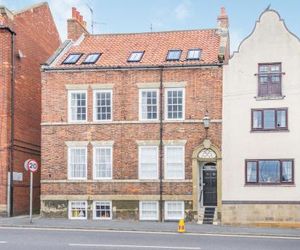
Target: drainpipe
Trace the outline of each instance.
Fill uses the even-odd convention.
[[[160,66],[160,93],[159,91],[160,97],[160,134],[159,153],[159,164],[160,168],[159,172],[160,190],[160,202],[159,200],[160,208],[160,222],[162,222],[164,221],[163,216],[163,201],[162,197],[163,193],[163,66]]]
[[[9,217],[13,217],[13,204],[14,206],[13,197],[13,189],[14,191],[13,182],[14,161],[14,101],[15,93],[14,89],[15,85],[15,65],[14,52],[14,48],[15,44],[14,43],[14,39],[15,33],[12,32],[11,35],[11,84],[10,82],[11,87],[10,96],[11,94],[10,109],[10,116],[11,121],[10,136],[10,145],[9,166],[9,170],[10,174],[9,179],[10,179],[9,192]]]

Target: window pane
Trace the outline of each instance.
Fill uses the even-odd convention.
[[[139,62],[141,59],[144,53],[145,52],[132,52],[129,58],[128,57],[128,61],[133,62]]]
[[[94,54],[89,54],[86,58],[83,63],[88,63],[92,64],[96,62],[99,58],[100,57],[100,53],[92,53]]]
[[[255,162],[247,162],[247,182],[257,182],[257,163]]]
[[[111,91],[102,91],[100,92],[96,92],[95,97],[95,108],[94,106],[95,117],[97,121],[104,120],[111,120],[112,102],[111,100],[112,96]]]
[[[264,110],[264,129],[274,129],[275,127],[275,110]]]
[[[282,182],[292,182],[293,180],[293,172],[292,161],[283,161],[282,164]]]
[[[170,50],[168,51],[167,60],[179,60],[181,55],[181,50]]]
[[[100,202],[95,202],[94,209],[95,209],[94,213],[96,218],[105,219],[111,219],[111,202],[107,201],[98,201]]]
[[[69,170],[70,178],[86,178],[86,148],[70,148],[69,151]]]
[[[288,127],[286,125],[286,111],[284,110],[277,110],[277,127],[282,128]]]
[[[167,111],[168,109],[167,118],[170,119],[182,119],[183,117],[183,101],[184,103],[183,90],[181,89],[177,89],[179,90],[167,90],[167,97],[168,95],[167,102]]]
[[[199,59],[200,57],[200,50],[198,49],[192,49],[188,51],[187,59]]]
[[[139,177],[142,179],[154,179],[158,178],[158,147],[140,147],[140,156],[139,154],[140,170]]]
[[[71,120],[74,121],[85,121],[86,119],[86,93],[84,92],[72,92],[70,95],[71,101],[70,99],[70,104]]]
[[[63,64],[74,64],[78,61],[81,56],[81,54],[70,54],[63,62]]]
[[[112,160],[111,156],[112,152],[112,148],[110,147],[97,147],[99,148],[95,148],[94,153],[95,151],[95,155],[94,159],[95,161],[94,163],[95,167],[94,172],[95,178],[112,178]]]
[[[141,201],[140,204],[140,219],[143,220],[157,220],[158,218],[158,202],[156,201]]]
[[[261,128],[262,128],[262,111],[253,111],[253,127],[254,129]]]
[[[166,173],[165,179],[183,179],[184,177],[184,148],[181,146],[176,147],[174,146],[166,147]]]
[[[158,115],[157,111],[158,109],[157,98],[157,92],[156,90],[152,91],[142,91],[141,96],[142,100],[141,101],[141,118],[146,120],[150,120],[157,119]]]
[[[176,201],[172,202],[168,201],[170,202],[166,202],[166,219],[168,219],[172,220],[172,219],[176,220],[183,219],[184,215],[184,203],[180,201]]]
[[[280,182],[280,162],[278,161],[259,161],[259,182],[264,183],[276,183]]]
[[[70,209],[71,215],[70,213],[71,218],[86,218],[86,202],[82,201],[71,201],[70,204],[71,208]]]

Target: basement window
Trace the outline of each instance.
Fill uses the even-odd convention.
[[[143,56],[144,52],[145,51],[135,51],[137,52],[132,52],[127,61],[130,62],[140,62]]]
[[[77,63],[77,62],[80,58],[82,55],[81,53],[71,53],[73,54],[69,54],[65,60],[64,59],[63,64],[73,64]]]
[[[184,219],[184,202],[182,201],[165,201],[165,219],[168,220],[177,220]]]
[[[200,58],[200,53],[201,55],[200,51],[201,53],[200,49],[189,49],[187,55],[187,60],[199,60]]]
[[[87,201],[69,201],[69,218],[72,219],[87,219]]]
[[[112,219],[112,202],[110,201],[94,201],[93,206],[94,204],[94,210],[93,208],[94,215],[94,219],[98,219],[107,220]]]
[[[167,56],[166,60],[169,61],[178,61],[180,58],[182,51],[183,50],[169,50]]]
[[[92,54],[88,54],[84,61],[83,60],[82,64],[92,64],[96,63],[99,58],[101,54],[99,53],[90,53]]]
[[[154,220],[154,221],[159,219],[159,206],[158,201],[140,201],[139,204],[139,212],[140,220]]]

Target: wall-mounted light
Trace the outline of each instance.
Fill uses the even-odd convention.
[[[204,117],[203,118],[204,128],[207,129],[210,127],[210,122],[211,120],[208,114],[208,111],[206,111],[206,113]]]

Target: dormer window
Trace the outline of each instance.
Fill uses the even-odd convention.
[[[180,58],[182,51],[183,50],[169,50],[167,56],[167,61],[178,61]]]
[[[84,61],[81,63],[86,64],[92,64],[96,63],[100,56],[100,53],[90,53],[92,54],[88,54]]]
[[[201,55],[200,50],[201,49],[189,49],[187,55],[187,60],[199,60],[200,58],[200,53]]]
[[[81,53],[71,53],[73,54],[69,54],[65,60],[64,59],[63,64],[76,64],[82,55]]]
[[[135,51],[137,52],[132,52],[127,61],[130,62],[140,62],[143,56],[144,52],[145,51]]]
[[[272,63],[268,64],[259,64],[258,67],[258,96],[260,97],[281,96],[282,94],[281,84],[282,74],[283,74],[281,70],[281,63]]]

